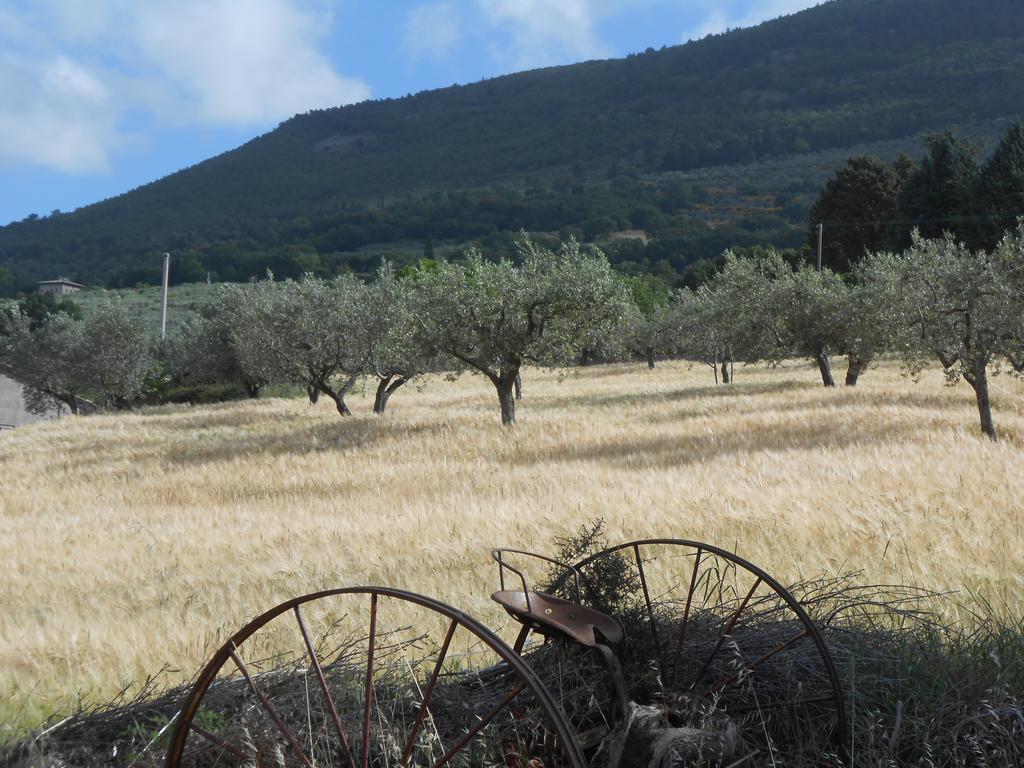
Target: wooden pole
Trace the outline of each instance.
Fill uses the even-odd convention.
[[[822,271],[822,254],[823,232],[823,224],[819,222],[817,229],[818,238],[817,241],[817,271]]]
[[[161,324],[161,338],[165,338],[166,332],[166,324],[168,297],[169,271],[170,254],[165,252],[163,264],[162,297]]]

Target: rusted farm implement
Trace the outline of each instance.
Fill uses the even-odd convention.
[[[201,672],[177,720],[166,757],[166,767],[191,766],[505,766],[519,768],[655,765],[842,765],[846,740],[844,698],[836,668],[820,630],[792,594],[760,568],[719,547],[687,540],[653,539],[618,544],[571,565],[521,550],[494,549],[501,589],[491,596],[516,622],[517,635],[511,644],[467,614],[431,598],[390,587],[351,587],[314,593],[286,601],[251,621],[226,642]],[[544,591],[531,587],[528,563],[547,567]]]

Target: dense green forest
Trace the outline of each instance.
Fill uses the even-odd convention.
[[[996,136],[1024,102],[1024,5],[1017,0],[836,0],[774,22],[619,59],[537,70],[461,86],[300,115],[233,151],[112,199],[69,213],[31,218],[0,228],[0,263],[12,276],[0,289],[9,292],[61,273],[82,282],[121,286],[159,280],[159,252],[175,253],[175,281],[244,280],[271,268],[276,274],[370,272],[384,253],[398,264],[474,242],[505,253],[519,229],[602,242],[614,262],[627,271],[654,271],[680,284],[693,264],[718,255],[726,246],[765,243],[785,248],[805,244],[807,215],[821,184],[859,144],[898,145],[922,156],[918,133],[958,123],[973,136]],[[807,157],[831,158],[831,166],[807,174]]]

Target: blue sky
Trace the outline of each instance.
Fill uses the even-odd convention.
[[[468,82],[531,68],[624,55],[770,19],[815,5],[814,0],[357,0],[5,0],[0,7],[0,224],[58,209],[65,211],[115,195],[237,146],[298,112]]]

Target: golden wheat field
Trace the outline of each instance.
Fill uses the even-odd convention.
[[[455,604],[498,629],[508,622],[488,596],[497,583],[488,548],[502,544],[553,552],[553,540],[596,518],[605,518],[610,541],[657,535],[700,539],[735,550],[787,581],[824,572],[863,571],[863,581],[898,581],[961,592],[953,603],[970,604],[976,594],[1002,612],[1019,615],[1024,607],[1024,383],[1001,376],[994,380],[994,413],[1003,441],[996,446],[979,435],[972,393],[966,385],[947,388],[939,370],[927,370],[916,384],[889,363],[864,375],[858,388],[823,389],[815,370],[799,362],[775,369],[736,366],[736,384],[716,387],[708,367],[665,362],[652,371],[641,365],[596,366],[566,375],[530,370],[515,429],[501,429],[493,390],[483,379],[431,380],[419,391],[409,387],[396,394],[385,417],[372,416],[369,396],[351,397],[355,417],[342,420],[328,402],[276,399],[193,408],[172,407],[43,423],[0,434],[0,742],[80,700],[102,701],[127,684],[163,670],[161,684],[187,680],[210,651],[251,616],[287,597],[331,586],[378,583],[410,588]]]

